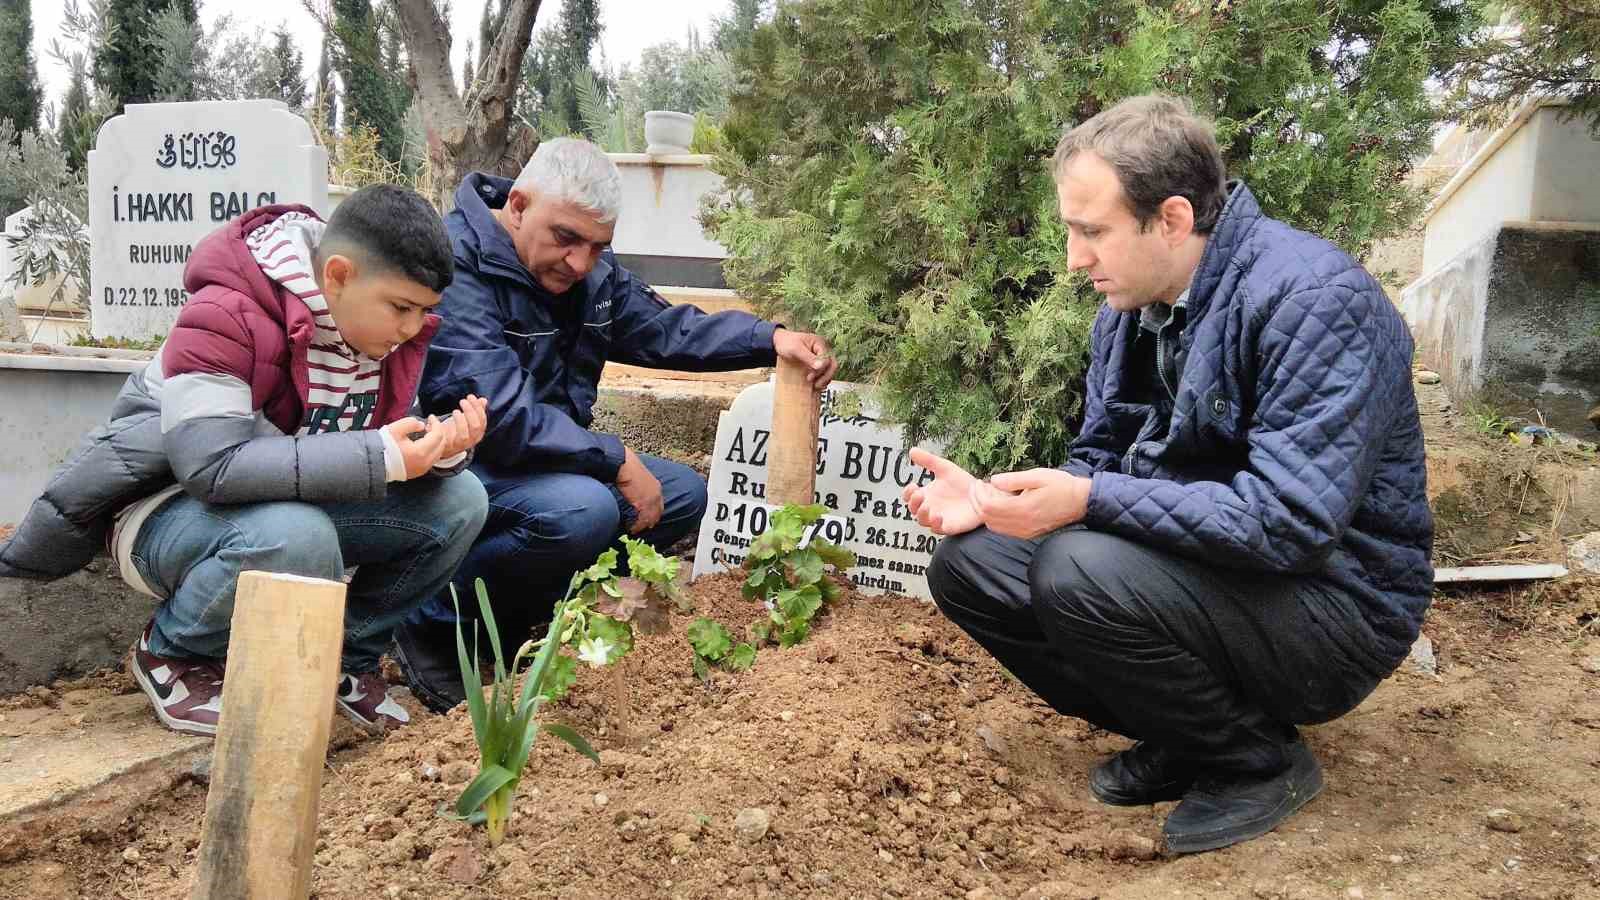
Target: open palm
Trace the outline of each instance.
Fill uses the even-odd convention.
[[[913,463],[926,469],[934,475],[934,480],[923,487],[907,487],[903,492],[903,498],[919,523],[940,535],[955,535],[970,531],[981,524],[981,517],[971,502],[972,487],[978,479],[954,463],[916,447],[909,455]]]

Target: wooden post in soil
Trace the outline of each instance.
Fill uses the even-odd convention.
[[[774,394],[771,433],[768,450],[767,502],[779,506],[790,504],[811,504],[814,500],[819,417],[818,394],[807,379],[808,370],[803,366],[787,359],[778,359]]]
[[[317,836],[318,801],[340,663],[346,586],[341,582],[249,570],[238,578],[218,733],[216,740],[192,900],[302,900],[309,894],[311,862]]]

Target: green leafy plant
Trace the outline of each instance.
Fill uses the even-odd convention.
[[[455,813],[470,822],[485,824],[491,846],[498,846],[504,837],[514,796],[539,732],[545,731],[564,741],[598,764],[598,754],[577,732],[562,724],[537,721],[537,710],[546,699],[542,687],[551,674],[558,644],[550,639],[565,618],[564,613],[579,583],[576,576],[565,598],[558,605],[542,648],[529,641],[519,649],[508,668],[505,664],[498,633],[483,580],[477,580],[475,586],[480,612],[488,631],[494,659],[494,679],[485,696],[474,628],[474,646],[470,655],[459,622],[459,602],[452,591],[458,614],[457,637],[458,660],[480,758],[479,773],[465,788],[455,805]],[[524,674],[520,692],[516,687],[517,669],[531,653],[534,659]]]
[[[561,614],[557,645],[572,652],[558,654],[544,692],[548,699],[561,699],[575,681],[578,661],[597,668],[615,663],[633,649],[635,630],[657,634],[667,629],[669,606],[684,612],[692,611],[692,604],[680,584],[680,560],[662,555],[647,543],[624,536],[621,540],[627,552],[630,577],[620,577],[616,572],[619,556],[615,547],[602,552],[591,566],[575,574],[573,582],[574,595]]]
[[[572,83],[576,91],[579,116],[583,128],[602,149],[611,153],[635,152],[639,149],[630,140],[630,127],[629,111],[620,103],[613,102],[605,88],[588,67],[584,65],[573,72]]]
[[[841,588],[827,577],[828,566],[841,572],[856,564],[855,555],[848,550],[815,536],[806,542],[808,528],[826,513],[825,506],[788,504],[770,515],[768,529],[753,541],[744,564],[749,574],[741,589],[745,597],[765,601],[769,611],[768,619],[753,626],[754,636],[760,641],[771,640],[785,647],[800,643],[809,634],[812,621],[824,604],[837,598]]]
[[[96,338],[84,333],[79,333],[72,336],[67,342],[67,346],[106,349],[149,351],[159,350],[167,337],[163,335],[145,339],[118,337]]]
[[[703,616],[695,619],[687,629],[687,638],[693,651],[693,668],[697,677],[704,679],[708,677],[710,667],[715,664],[734,671],[745,671],[753,666],[757,653],[756,647],[750,643],[734,643],[731,633],[723,624]]]
[[[31,214],[21,220],[16,234],[7,236],[0,250],[13,254],[14,265],[5,284],[0,284],[0,293],[49,285],[46,313],[75,304],[85,312],[93,311],[88,296],[90,281],[90,239],[85,223],[88,219],[87,187],[84,173],[69,170],[58,139],[50,130],[17,134],[7,121],[0,121],[0,204],[31,207]]]

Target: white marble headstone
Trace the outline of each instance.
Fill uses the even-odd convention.
[[[326,152],[315,144],[309,125],[279,100],[136,104],[103,125],[88,158],[92,325],[95,338],[148,338],[166,336],[187,297],[181,281],[185,263],[196,241],[248,209],[275,203],[302,203],[326,216],[328,209]]]
[[[838,523],[829,522],[819,533],[855,552],[859,562],[849,575],[860,591],[870,594],[889,592],[930,599],[925,571],[939,538],[915,522],[899,497],[903,486],[930,482],[933,476],[910,462],[901,427],[879,424],[875,405],[868,399],[857,416],[845,418],[834,409],[841,392],[856,390],[855,385],[835,384],[824,393],[820,406],[816,485],[817,501],[825,505]],[[762,530],[772,509],[764,496],[774,388],[772,380],[744,389],[719,420],[708,485],[709,505],[698,536],[693,576],[740,567],[750,542]],[[938,444],[927,448],[939,452]]]

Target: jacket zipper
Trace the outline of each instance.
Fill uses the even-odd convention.
[[[1167,323],[1163,323],[1157,332],[1157,344],[1156,348],[1158,373],[1159,378],[1173,403],[1176,403],[1175,391],[1168,381],[1168,376],[1165,364],[1165,354],[1164,349],[1166,329],[1170,323],[1170,318]]]

